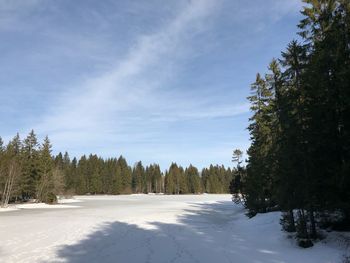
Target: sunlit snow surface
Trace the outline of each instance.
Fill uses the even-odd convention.
[[[81,202],[81,200],[75,199],[60,199],[59,201],[58,199],[58,204],[52,205],[47,204],[43,203],[39,203],[31,202],[33,203],[15,204],[10,204],[6,207],[2,207],[0,208],[0,212],[5,212],[14,211],[22,209],[39,209],[48,208],[52,209],[57,208],[76,208],[80,207],[75,205],[74,206],[68,205],[61,205],[63,204],[76,203]]]
[[[42,208],[36,207],[29,209],[22,208],[15,211],[8,211],[0,214],[0,262],[70,262],[74,263],[101,262],[121,262],[125,263],[142,262],[202,262],[223,263],[227,262],[250,263],[269,262],[273,263],[284,262],[318,262],[340,262],[344,251],[334,242],[320,242],[310,249],[297,248],[293,239],[288,238],[280,229],[278,212],[261,215],[248,219],[244,214],[243,208],[232,203],[230,195],[194,195],[178,196],[156,195],[130,195],[128,196],[76,196],[74,200],[61,201],[60,208],[56,210],[54,206]],[[64,209],[64,205],[70,208]]]

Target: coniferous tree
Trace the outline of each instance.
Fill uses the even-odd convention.
[[[71,160],[67,152],[63,155],[60,151],[56,156],[52,156],[51,149],[51,144],[47,136],[40,145],[33,130],[32,130],[22,144],[18,134],[4,148],[2,140],[0,140],[0,192],[2,199],[6,203],[12,200],[25,200],[35,199],[39,202],[43,201],[49,203],[56,202],[56,195],[91,194],[115,194],[144,193],[195,194],[205,191],[204,183],[213,184],[211,190],[206,192],[219,193],[227,193],[229,189],[228,185],[232,178],[232,170],[218,165],[203,170],[203,174],[199,175],[197,168],[191,165],[185,169],[174,162],[164,176],[158,164],[150,164],[145,169],[140,161],[131,169],[124,157],[104,159],[93,154],[80,156],[79,162],[75,157]]]
[[[180,173],[178,165],[176,163],[172,163],[168,171],[166,172],[165,177],[165,193],[170,194],[178,194],[179,192],[179,180],[178,178]]]
[[[248,151],[249,158],[247,166],[246,189],[246,193],[245,197],[247,206],[252,214],[259,212],[266,212],[266,210],[272,203],[272,182],[269,163],[268,161],[270,152],[273,147],[271,134],[271,121],[273,117],[271,113],[272,111],[270,103],[273,95],[269,88],[266,80],[262,78],[260,74],[257,74],[256,81],[251,85],[252,95],[248,98],[251,103],[251,110],[254,114],[250,119],[251,123],[248,128],[250,132],[252,144]]]
[[[233,152],[232,162],[237,163],[236,170],[234,170],[232,178],[230,182],[229,189],[230,193],[232,194],[232,198],[235,203],[241,203],[244,199],[245,201],[243,188],[244,180],[244,176],[245,176],[243,167],[241,167],[243,152],[239,149],[235,149]]]
[[[196,194],[201,193],[202,191],[201,181],[200,178],[199,174],[198,169],[190,164],[190,165],[185,171],[185,178],[187,178],[188,182],[188,189],[189,193]]]
[[[57,201],[53,192],[54,188],[53,177],[53,173],[54,163],[51,154],[51,149],[52,147],[50,142],[48,136],[46,136],[43,143],[40,148],[38,155],[38,160],[39,164],[38,175],[36,185],[36,198],[38,203],[42,201],[52,203]]]
[[[289,45],[279,61],[273,60],[269,67],[269,72],[263,80],[259,74],[253,86],[253,95],[249,98],[253,114],[249,128],[252,144],[248,151],[247,177],[244,186],[245,204],[252,213],[263,212],[277,205],[283,212],[282,225],[288,231],[297,230],[300,245],[306,247],[312,245],[310,238],[317,238],[317,221],[321,222],[323,219],[314,219],[332,211],[341,211],[343,215],[343,226],[350,226],[349,162],[350,158],[349,120],[350,106],[350,3],[345,0],[304,0],[306,5],[301,12],[304,16],[299,25],[303,45],[293,40]]]
[[[133,169],[132,176],[132,185],[133,191],[137,193],[141,193],[144,192],[143,181],[144,176],[145,178],[145,170],[143,166],[141,161],[140,161],[138,162],[137,162]]]
[[[121,193],[127,194],[132,192],[131,188],[132,178],[132,171],[130,167],[128,165],[124,157],[122,156],[120,156],[117,162],[118,162],[118,166],[120,167],[121,179]]]
[[[39,146],[36,135],[33,130],[32,130],[26,138],[23,143],[23,158],[22,177],[20,182],[20,186],[23,200],[27,200],[35,197],[36,191],[36,184],[39,178],[40,174],[39,167],[39,163],[38,146]],[[18,139],[19,141],[19,136]]]

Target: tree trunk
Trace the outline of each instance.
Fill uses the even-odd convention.
[[[309,239],[309,236],[307,227],[305,214],[304,209],[300,209],[298,212],[299,219],[300,229],[299,228],[300,233],[298,233],[301,237],[302,238]]]
[[[6,181],[4,190],[2,195],[1,202],[1,206],[2,208],[7,207],[6,201],[7,197],[7,193],[9,184],[9,176]]]
[[[311,238],[315,239],[317,237],[317,233],[315,220],[313,207],[311,205],[309,213],[310,225],[310,234]]]
[[[1,207],[7,207],[8,204],[11,196],[13,186],[17,172],[16,167],[17,163],[13,160],[11,160],[9,166],[8,174],[8,178],[6,181],[5,188],[2,197],[1,203]]]
[[[295,226],[295,222],[293,210],[292,208],[290,211],[289,209],[289,216],[290,224],[290,228],[291,232],[295,232],[296,230]]]

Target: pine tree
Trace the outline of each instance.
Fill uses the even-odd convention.
[[[143,166],[141,161],[140,161],[136,163],[133,169],[132,176],[132,187],[134,192],[137,193],[142,193],[144,189],[143,188],[143,181],[145,170]]]
[[[179,168],[176,163],[172,163],[168,171],[165,176],[165,192],[168,194],[178,194],[179,192],[179,172],[180,174]]]
[[[102,192],[102,184],[101,175],[100,162],[104,162],[103,161],[99,159],[97,155],[93,155],[91,154],[88,159],[88,165],[87,169],[88,169],[87,175],[88,179],[88,189],[89,193],[93,194],[97,194]]]
[[[132,170],[128,165],[124,157],[122,156],[120,156],[118,160],[118,164],[120,168],[121,172],[121,193],[128,194],[132,192],[131,186],[132,182]]]
[[[233,152],[232,162],[237,163],[236,169],[232,178],[230,182],[229,189],[229,190],[232,195],[232,200],[236,203],[241,203],[244,198],[243,186],[244,170],[241,166],[243,153],[240,149],[235,149]]]
[[[88,188],[88,179],[87,181],[88,173],[88,164],[87,159],[85,155],[83,155],[80,159],[77,165],[76,173],[76,193],[79,194],[87,194],[89,193]]]
[[[252,95],[248,99],[251,103],[251,110],[254,114],[250,119],[251,123],[248,128],[250,132],[252,143],[248,151],[249,157],[247,167],[247,174],[245,186],[246,190],[246,204],[249,209],[251,214],[255,214],[257,212],[266,212],[267,208],[273,206],[272,193],[272,186],[273,180],[269,163],[269,155],[273,147],[271,125],[273,115],[271,114],[272,110],[271,101],[273,99],[273,95],[271,91],[268,87],[267,81],[257,74],[256,80],[251,87]]]
[[[36,135],[33,130],[29,134],[24,141],[23,146],[23,161],[22,174],[20,184],[22,199],[27,200],[36,197],[36,188],[38,180],[40,175],[39,166],[38,145],[39,145],[37,140]]]
[[[53,193],[54,188],[53,173],[54,163],[51,154],[51,150],[52,146],[48,137],[46,136],[38,154],[39,156],[39,162],[38,177],[36,185],[36,197],[38,202],[45,201],[43,202],[52,203],[57,201],[56,198],[55,193]]]
[[[188,182],[189,193],[197,194],[202,192],[201,181],[199,176],[198,169],[190,164],[188,168],[186,168],[185,173],[185,177],[187,178]]]

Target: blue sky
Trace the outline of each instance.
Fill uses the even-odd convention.
[[[53,153],[68,151],[71,156],[93,153],[106,157],[124,155],[131,165],[138,160],[148,163],[157,162],[165,170],[173,160],[182,165],[193,164],[201,168],[211,163],[231,165],[231,153],[234,148],[248,149],[249,135],[246,129],[250,115],[246,97],[257,72],[266,72],[267,65],[273,57],[278,57],[289,41],[296,37],[301,5],[300,0],[197,0],[151,1],[67,0],[54,1],[44,0],[0,0],[0,84],[1,92],[0,115],[0,134],[6,142],[18,131],[23,139],[33,127],[40,139],[48,134],[53,144]]]

